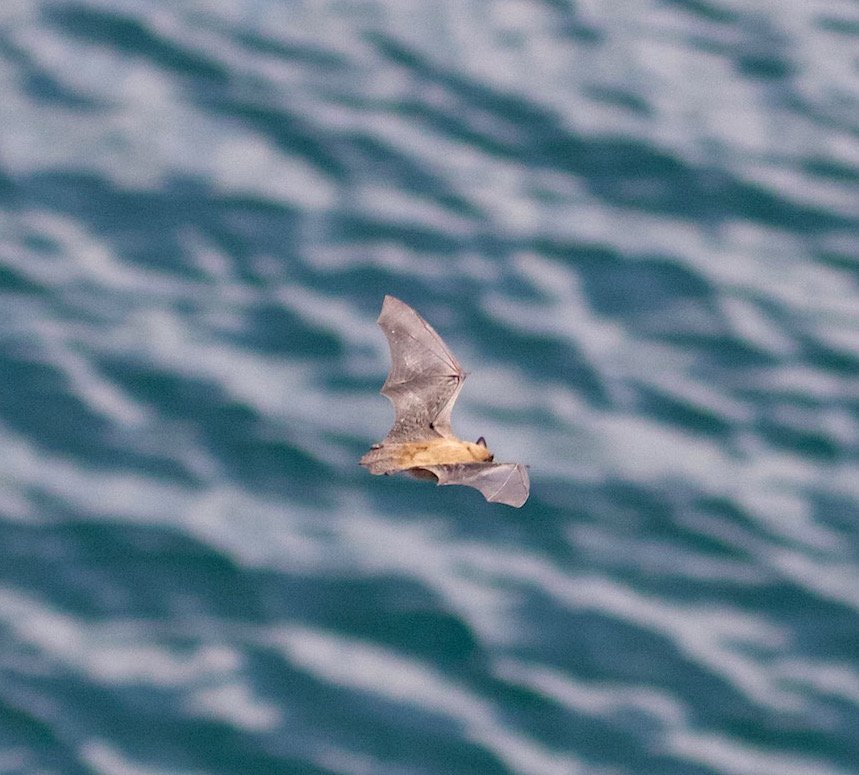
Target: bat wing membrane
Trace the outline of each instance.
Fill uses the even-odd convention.
[[[395,422],[384,441],[389,442],[413,441],[453,435],[450,426],[451,411],[465,377],[461,366],[434,329],[409,306],[392,296],[386,296],[378,322],[388,341],[391,354],[391,370],[381,392],[391,400],[395,409]]]
[[[475,463],[450,464],[427,467],[437,478],[439,485],[465,485],[479,490],[488,502],[496,502],[520,508],[528,498],[530,485],[527,467],[521,464],[507,463]]]

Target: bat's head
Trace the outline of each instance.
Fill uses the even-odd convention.
[[[465,442],[468,449],[475,461],[486,462],[492,462],[494,457],[488,449],[484,438],[480,437],[475,443]]]

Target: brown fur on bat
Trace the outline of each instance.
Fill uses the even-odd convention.
[[[433,328],[405,303],[389,295],[384,300],[378,323],[387,337],[391,353],[391,370],[381,392],[391,400],[395,410],[395,423],[386,437],[361,458],[361,464],[374,474],[387,474],[404,471],[418,478],[436,479],[439,485],[460,484],[476,488],[490,501],[520,507],[527,499],[530,490],[527,468],[521,464],[495,463],[482,437],[476,442],[462,441],[453,432],[449,423],[452,409],[466,376],[456,359]]]

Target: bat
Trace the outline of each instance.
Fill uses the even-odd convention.
[[[373,474],[407,473],[418,478],[434,480],[440,485],[465,485],[479,490],[488,501],[521,507],[528,498],[530,485],[526,465],[495,462],[482,436],[474,443],[460,440],[451,429],[451,413],[466,376],[460,365],[436,331],[412,308],[393,296],[386,295],[378,322],[388,341],[391,355],[391,370],[380,392],[392,401],[395,412],[394,424],[385,438],[362,457],[360,463]]]

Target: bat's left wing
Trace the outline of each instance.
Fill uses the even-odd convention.
[[[461,366],[434,329],[409,306],[395,297],[386,295],[378,321],[388,341],[391,354],[391,370],[381,392],[391,400],[395,409],[395,423],[384,441],[389,442],[415,441],[453,435],[450,426],[450,414],[465,377]]]
[[[465,485],[479,490],[489,502],[496,502],[520,508],[529,496],[530,485],[527,467],[521,464],[477,462],[473,463],[450,464],[425,467],[437,477],[439,485]]]

